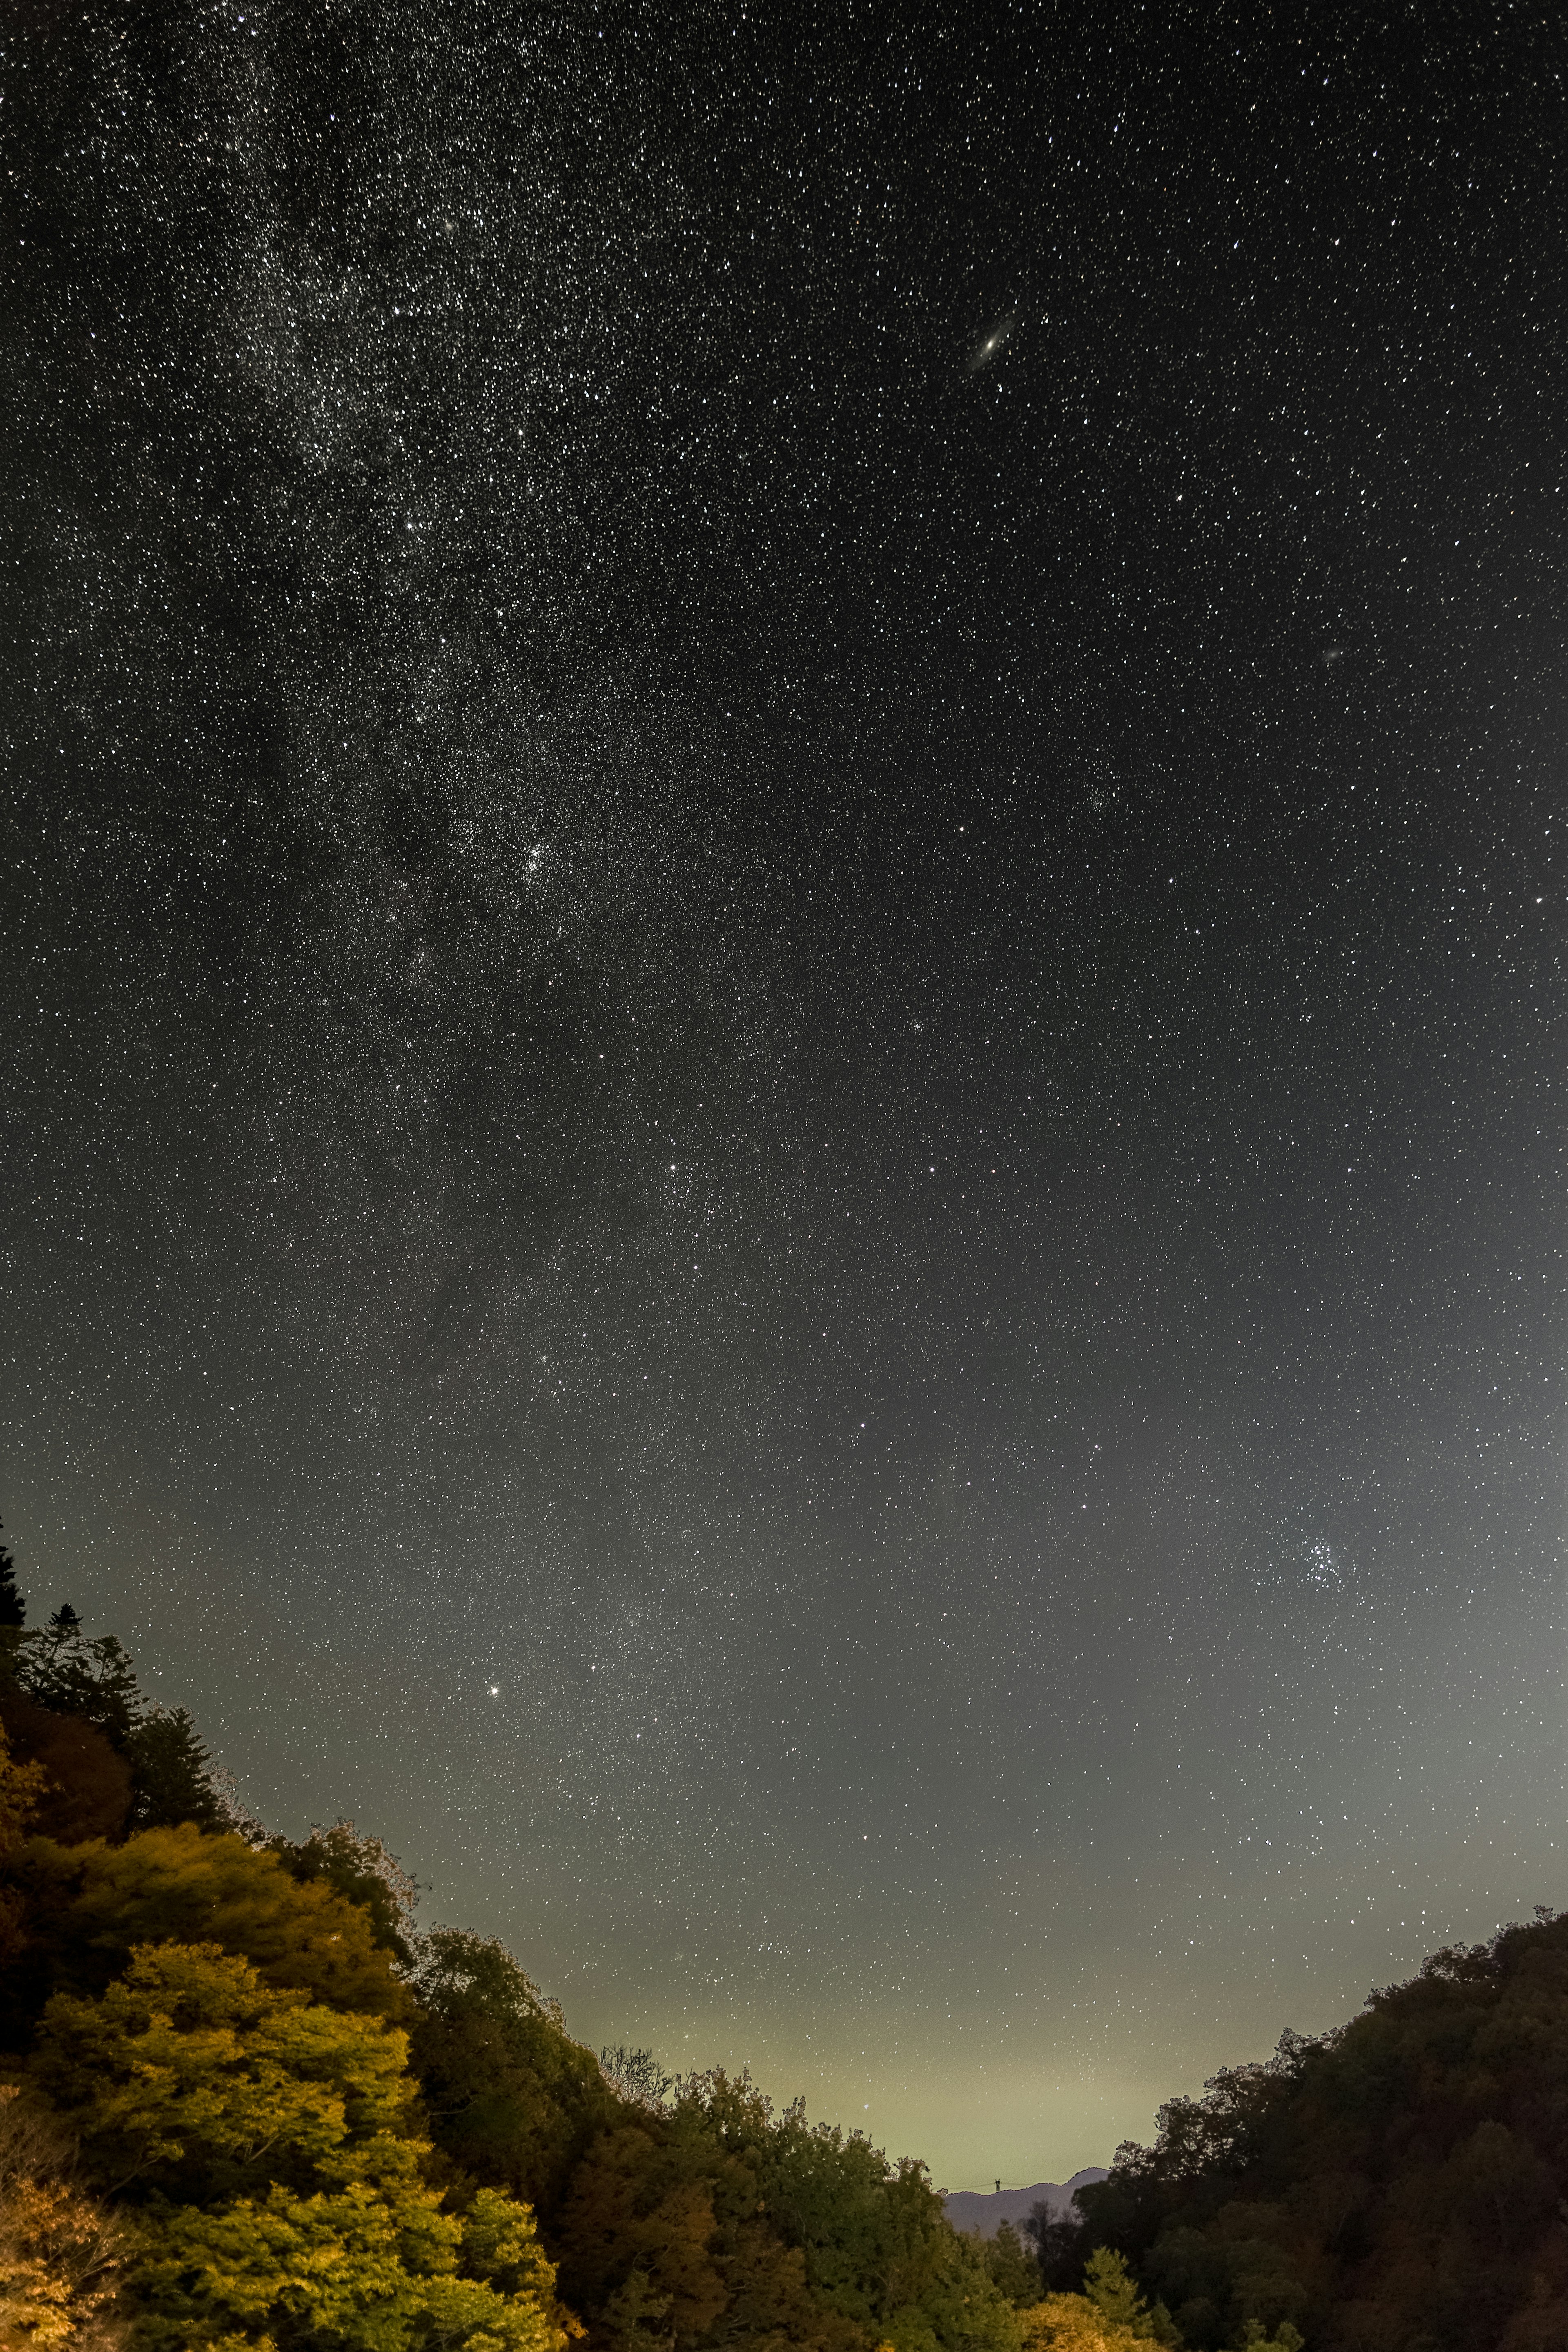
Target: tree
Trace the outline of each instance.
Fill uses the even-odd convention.
[[[813,2291],[872,2336],[907,2352],[986,2347],[993,2352],[1016,2352],[1017,2315],[993,2282],[974,2244],[953,2231],[923,2164],[909,2158],[893,2163],[863,2135],[808,2122],[798,2100],[767,2124],[761,2147],[763,2192],[785,2240],[801,2245]],[[726,2097],[710,2093],[710,2104],[722,2120]],[[740,2106],[742,2085],[726,2085],[730,2105]],[[768,2104],[746,2084],[745,2089],[765,2116]]]
[[[382,2021],[313,2004],[304,1989],[270,1987],[251,1963],[212,1944],[137,1946],[127,1969],[93,2000],[58,1993],[47,2007],[28,2074],[78,2133],[91,2174],[116,2193],[133,2183],[177,2201],[201,2204],[279,2178],[298,2182],[313,2179],[324,2157],[342,2144],[395,2135],[407,2097],[405,2038]]]
[[[25,1599],[18,1588],[13,1554],[0,1533],[0,1629],[21,1630],[26,1624],[26,1609]]]
[[[825,2352],[861,2352],[873,2339],[862,2325],[840,2313],[810,2277],[808,2252],[780,2215],[768,2177],[768,2141],[775,2122],[766,2101],[750,2084],[716,2074],[683,2082],[668,2109],[637,2108],[597,2140],[578,2169],[559,2221],[563,2274],[599,2333],[623,2352],[655,2344],[716,2347],[754,2338]]]
[[[186,1708],[154,1706],[134,1724],[125,1741],[125,1753],[133,1779],[129,1819],[132,1829],[168,1827],[189,1822],[200,1829],[225,1830],[232,1826],[228,1809],[213,1784],[211,1759]]]
[[[1091,2253],[1084,2268],[1083,2294],[1100,2311],[1109,2329],[1123,2332],[1141,2341],[1153,2341],[1168,2347],[1179,2347],[1184,2341],[1163,2302],[1149,2307],[1120,2252],[1101,2245]]]
[[[1360,2017],[1321,2038],[1285,2032],[1273,2058],[1215,2075],[1201,2098],[1175,2100],[1161,2110],[1153,2146],[1121,2148],[1108,2180],[1079,2194],[1094,2238],[1121,2245],[1142,2287],[1166,2299],[1185,2338],[1203,2352],[1251,2344],[1428,2345],[1444,2352],[1544,2352],[1568,2331],[1568,2222],[1561,2202],[1568,2131],[1568,1917],[1541,1912],[1533,1924],[1503,1928],[1487,1944],[1436,1952],[1411,1982],[1374,1991]]]
[[[130,1806],[114,1828],[169,1827],[187,1820],[205,1829],[235,1827],[235,1811],[215,1783],[213,1763],[186,1708],[147,1705],[138,1685],[132,1660],[115,1636],[87,1637],[76,1611],[66,1603],[51,1616],[44,1633],[23,1637],[16,1657],[16,1684],[27,1699],[58,1717],[89,1727],[124,1759],[131,1773]]]
[[[921,2164],[892,2164],[862,2136],[809,2125],[799,2102],[779,2113],[748,2078],[714,2072],[679,2082],[662,2111],[641,2107],[597,2139],[575,2174],[558,2222],[563,2281],[586,2316],[625,2352],[659,2337],[680,2347],[715,2347],[751,2336],[834,2352],[868,2352],[879,2343],[900,2352],[1018,2352],[1019,2325],[973,2244],[953,2231]]]
[[[1003,2219],[993,2237],[986,2239],[975,2232],[975,2243],[988,2275],[999,2292],[1015,2308],[1021,2310],[1038,2302],[1040,2294],[1040,2272],[1037,2262],[1026,2249],[1012,2221]]]
[[[1133,2352],[1138,2341],[1126,2331],[1111,2327],[1101,2310],[1085,2295],[1067,2292],[1049,2295],[1019,2315],[1025,2352]]]
[[[47,2116],[26,2107],[16,2084],[0,2085],[0,2344],[50,2352],[66,2346],[75,2352],[110,2352],[121,2340],[113,2306],[124,2237],[99,2207],[69,2180],[69,2140]]]
[[[17,1679],[29,1696],[52,1711],[79,1718],[100,1730],[117,1749],[122,1749],[145,1709],[130,1657],[115,1635],[88,1638],[74,1610],[66,1604],[51,1617],[43,1634],[24,1635],[17,1660]]]
[[[676,2077],[667,2074],[648,2049],[620,2046],[602,2048],[599,2053],[600,2070],[618,2098],[629,2105],[661,2110],[667,2093],[674,2086]]]
[[[278,1836],[265,1841],[266,1850],[277,1855],[286,1872],[300,1884],[323,1883],[370,1915],[374,1940],[405,1967],[414,1963],[414,1913],[417,1901],[417,1886],[377,1837],[359,1834],[351,1821],[340,1820],[331,1830],[313,1828],[308,1839],[298,1844]]]
[[[573,2171],[595,2135],[617,2118],[617,2102],[591,2051],[570,2039],[558,2005],[542,1994],[502,1944],[470,1933],[440,1927],[421,1941],[413,1987],[420,2007],[413,2024],[413,2055],[437,2146],[472,2179],[508,2189],[553,2216]]]
[[[463,2213],[444,2210],[441,2193],[421,2179],[428,2145],[410,2134],[405,2035],[378,2018],[331,2011],[296,1988],[269,1987],[254,1966],[214,1945],[139,1946],[126,1972],[94,2000],[59,1994],[48,2003],[29,2076],[79,2137],[86,2165],[132,2205],[137,2219],[124,2290],[145,2352],[325,2339],[346,2352],[406,2352],[430,2342],[482,2352],[563,2352],[567,2333],[553,2307],[554,2273],[538,2246],[531,2213],[494,2191],[479,2191]]]
[[[48,1777],[40,1765],[12,1757],[4,1725],[0,1723],[0,1870],[5,1870],[22,1843],[24,1834],[48,1789]],[[0,1968],[20,1949],[24,1937],[25,1905],[16,1889],[0,1885]]]
[[[629,2123],[602,2137],[578,2172],[563,2224],[563,2268],[586,2311],[602,2315],[607,2334],[627,2347],[653,2329],[679,2343],[704,2336],[731,2299],[712,2249],[717,2229],[710,2167],[685,2161],[665,2135]]]
[[[4,1727],[0,1724],[0,1864],[9,1861],[20,1846],[25,1832],[48,1790],[48,1774],[39,1764],[13,1758]]]
[[[100,1840],[69,1848],[35,1838],[16,1856],[11,1874],[25,1905],[28,1946],[0,1979],[0,2016],[24,2035],[51,1991],[97,1994],[125,1967],[132,1947],[143,1943],[209,1941],[252,1962],[268,1984],[297,1987],[339,2009],[405,2020],[413,2014],[414,2000],[395,1971],[392,1956],[375,1943],[370,1915],[321,1881],[300,1885],[273,1853],[256,1851],[237,1835],[204,1833],[189,1823],[140,1832],[116,1846]]]
[[[1039,2200],[1032,2208],[1023,2225],[1023,2234],[1033,2243],[1039,2279],[1047,2292],[1073,2289],[1081,2279],[1086,2252],[1083,2219],[1079,2211],[1057,2212],[1047,2200]]]
[[[58,1714],[32,1700],[16,1683],[0,1683],[0,1717],[15,1755],[35,1763],[44,1773],[47,1789],[35,1818],[37,1832],[68,1843],[123,1832],[132,1798],[131,1769],[100,1731],[71,1717]]]
[[[207,1830],[235,1827],[234,1810],[215,1784],[211,1759],[185,1708],[148,1706],[140,1690],[132,1659],[114,1635],[89,1638],[75,1610],[66,1603],[51,1616],[44,1633],[22,1636],[15,1656],[16,1690],[5,1696],[12,1712],[29,1704],[76,1727],[70,1735],[53,1734],[52,1745],[75,1748],[71,1768],[55,1776],[76,1801],[68,1815],[46,1824],[51,1832],[69,1840],[131,1828],[170,1826],[187,1820]],[[107,1774],[83,1732],[104,1740],[125,1762],[130,1777],[125,1801],[115,1814]],[[40,1752],[52,1735],[34,1726],[32,1743]]]

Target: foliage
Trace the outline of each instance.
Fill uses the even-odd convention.
[[[444,1927],[422,1939],[412,1986],[419,2006],[413,2022],[413,2051],[435,2142],[457,2167],[479,2182],[509,2189],[548,2212],[558,2203],[573,2168],[616,2112],[616,2102],[591,2052],[568,2037],[558,2004],[545,1998],[499,1941]]]
[[[1319,2041],[1287,2033],[1273,2060],[1216,2075],[1201,2099],[1174,2100],[1161,2112],[1155,2145],[1121,2148],[1108,2181],[1079,2192],[1086,2241],[1125,2248],[1144,2287],[1167,2298],[1182,2332],[1197,2347],[1290,2342],[1299,2333],[1325,2352],[1421,2345],[1426,2352],[1540,2352],[1568,2338],[1568,1917],[1540,1913],[1533,1926],[1505,1928],[1489,1945],[1438,1952],[1412,1982],[1375,1992],[1357,2020]]]
[[[1022,2227],[1033,2248],[1039,2278],[1047,2294],[1074,2288],[1081,2279],[1085,2256],[1082,2214],[1059,2212],[1047,2202],[1041,2201],[1033,2206]]]
[[[645,2109],[604,2134],[577,2170],[559,2226],[563,2283],[604,2341],[623,2352],[657,2339],[682,2346],[715,2345],[756,2333],[804,2346],[848,2348],[889,2343],[899,2352],[1017,2352],[1018,2325],[973,2244],[953,2232],[919,2164],[892,2165],[861,2136],[807,2125],[799,2103],[778,2114],[750,2081],[716,2073],[683,2081],[664,2114]]]
[[[132,1662],[115,1635],[89,1638],[69,1608],[58,1612],[45,1632],[25,1636],[18,1655],[17,1677],[27,1695],[52,1712],[70,1716],[100,1730],[121,1752],[146,1706],[135,1679]]]
[[[89,1637],[68,1603],[54,1613],[44,1632],[20,1635],[6,1653],[5,1703],[14,1736],[20,1730],[29,1751],[47,1762],[68,1805],[43,1825],[62,1841],[188,1822],[223,1831],[236,1826],[233,1809],[217,1785],[211,1759],[185,1708],[148,1705],[138,1685],[132,1661],[115,1635]]]
[[[1020,2319],[1025,2352],[1132,2352],[1140,2340],[1129,2331],[1115,2326],[1098,2305],[1085,2294],[1058,2292],[1021,2311]]]
[[[123,1832],[132,1796],[131,1769],[102,1733],[88,1723],[57,1714],[30,1698],[14,1682],[0,1680],[0,1718],[14,1753],[41,1767],[47,1784],[34,1823],[39,1832],[68,1843]]]
[[[142,1832],[115,1846],[100,1840],[68,1848],[41,1838],[29,1841],[14,1862],[10,1877],[23,1903],[29,1948],[0,1977],[0,2005],[24,2031],[50,1991],[99,1992],[125,1965],[132,1946],[146,1942],[207,1940],[253,1961],[267,1982],[297,1987],[343,2010],[405,2018],[414,2007],[387,1952],[376,1944],[370,1916],[322,1880],[299,1884],[274,1853],[256,1851],[237,1835],[210,1835],[188,1824]]]
[[[1005,2300],[1020,2311],[1034,2305],[1039,2301],[1041,2279],[1037,2263],[1026,2248],[1012,2222],[1004,2218],[993,2237],[985,2238],[975,2233],[976,2247],[990,2279]]]
[[[138,1947],[127,1971],[93,2000],[57,1994],[47,2010],[29,2074],[79,2133],[88,2167],[133,2203],[132,2244],[124,2287],[138,2345],[152,2352],[188,2352],[192,2347],[325,2339],[352,2352],[393,2352],[433,2343],[488,2352],[562,2352],[566,2336],[553,2312],[553,2272],[538,2246],[531,2213],[493,2191],[480,2191],[465,2214],[448,2212],[421,2175],[427,2145],[411,2135],[405,2034],[379,2018],[329,2010],[299,1989],[269,1986],[252,1964],[208,1944]]]
[[[132,1829],[163,1828],[189,1823],[202,1829],[228,1830],[232,1825],[228,1808],[214,1784],[212,1760],[186,1709],[155,1706],[143,1713],[126,1736],[122,1750],[132,1773],[132,1793],[128,1822]]]
[[[1083,2293],[1056,2293],[1021,2312],[1026,2352],[1145,2352],[1152,2342],[1180,2348],[1182,2338],[1163,2305],[1150,2310],[1120,2252],[1098,2247],[1083,2268]]]
[[[127,1971],[94,2000],[57,1993],[47,2008],[28,2072],[58,2113],[69,2116],[92,2174],[118,2189],[134,2181],[183,2201],[204,2203],[281,2175],[308,2177],[352,2130],[355,2142],[395,2132],[407,2097],[405,2037],[381,2021],[313,2004],[303,1989],[269,1987],[251,1963],[213,1946],[171,1943],[137,1947]]]
[[[1108,2329],[1124,2334],[1136,2340],[1153,2341],[1168,2347],[1179,2346],[1183,2340],[1163,2302],[1149,2308],[1120,2252],[1103,2245],[1094,2250],[1084,2267],[1083,2295],[1099,2311]]]
[[[602,2073],[618,2098],[627,2105],[662,2110],[667,2093],[674,2086],[676,2078],[666,2074],[649,2050],[621,2045],[602,2048],[598,2055]]]
[[[14,1758],[3,1726],[0,1724],[0,1863],[10,1859],[21,1844],[23,1834],[47,1793],[48,1775],[41,1765]]]
[[[452,1928],[416,1934],[413,1885],[378,1841],[341,1822],[298,1843],[237,1827],[189,1716],[144,1704],[124,1650],[60,1610],[40,1635],[0,1621],[0,2028],[81,2137],[95,2195],[115,2201],[110,2221],[58,2165],[4,2175],[5,2343],[105,2342],[108,2228],[126,2228],[132,2341],[147,2352],[559,2352],[567,2332],[546,2247],[601,2352],[1040,2352],[1179,2351],[1394,2352],[1563,2352],[1568,2336],[1568,1916],[1504,1931],[1488,1946],[1437,1954],[1412,1984],[1378,1992],[1351,2026],[1316,2041],[1288,2033],[1270,2061],[1232,2068],[1161,2110],[1152,2147],[1124,2146],[1107,2181],[1079,2191],[1070,2221],[1037,2210],[1019,2235],[960,2239],[923,2172],[720,2073],[672,2081],[646,2051],[585,2049],[503,1946]]]
[[[48,1791],[48,1777],[42,1766],[13,1758],[4,1727],[0,1722],[0,1871],[10,1863],[22,1843],[23,1836]],[[22,1946],[24,1905],[16,1888],[0,1885],[0,1969],[16,1955]]]
[[[777,2116],[752,2085],[717,2074],[675,2084],[644,2051],[594,2053],[570,2039],[560,2012],[499,1943],[453,1929],[415,1934],[412,1884],[379,1843],[342,1822],[300,1842],[237,1832],[189,1716],[144,1705],[125,1652],[60,1610],[43,1635],[21,1635],[8,1698],[36,1746],[75,1742],[72,1787],[44,1791],[46,1804],[68,1804],[75,1842],[24,1832],[47,1765],[20,1784],[5,1876],[22,1948],[0,1958],[0,2003],[34,2081],[79,2131],[92,2177],[132,2220],[129,2298],[136,2346],[156,2352],[252,2343],[384,2352],[471,2340],[489,2352],[555,2352],[569,2332],[524,2198],[537,2201],[581,2288],[604,2352],[767,2342],[773,2352],[1017,2352],[1018,2325],[984,2253],[955,2237],[920,2165],[891,2165],[861,2137],[808,2126],[798,2105]],[[96,1803],[110,1834],[83,1835]]]
[[[109,2352],[121,2341],[113,2307],[122,2236],[97,2205],[69,2181],[69,2147],[56,2126],[24,2104],[16,2085],[0,2085],[0,2344],[44,2352],[68,2346],[76,2352]]]
[[[341,1820],[330,1830],[316,1828],[299,1844],[279,1837],[265,1840],[266,1850],[276,1855],[289,1876],[303,1885],[321,1882],[369,1914],[373,1940],[405,1968],[413,1964],[414,1913],[417,1900],[417,1886],[377,1837],[359,1834],[351,1821]]]

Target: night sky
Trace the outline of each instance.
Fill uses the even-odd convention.
[[[292,1834],[343,1813],[384,1835],[426,1887],[423,1914],[503,1935],[586,2041],[647,2043],[671,2066],[732,2063],[967,2186],[1058,2177],[1149,2131],[1160,2098],[1345,2014],[1439,1944],[1563,1902],[1563,733],[1568,716],[1568,32],[1558,6],[1308,10],[497,5],[383,0],[31,1],[5,33],[4,639],[5,1524],[36,1622],[63,1599],[128,1642],[153,1692],[190,1705],[250,1807]]]

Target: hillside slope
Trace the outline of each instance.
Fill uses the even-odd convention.
[[[1241,2343],[1251,2325],[1300,2326],[1314,2352],[1564,2352],[1568,2339],[1568,1916],[1540,1910],[1533,1925],[1505,1927],[1487,1945],[1439,1951],[1410,1983],[1376,1990],[1356,2020],[1318,2039],[1286,2033],[1273,2060],[1216,2075],[1202,2099],[1175,2099],[1161,2111],[1154,2147],[1123,2146],[1106,2181],[1083,2190],[1080,2255],[1093,2245],[1115,2246],[1130,2258],[1146,2292],[1165,2301],[1189,2345],[1205,2352]]]

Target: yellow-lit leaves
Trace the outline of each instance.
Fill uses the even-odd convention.
[[[58,1995],[47,2007],[33,2073],[78,2131],[95,2171],[131,2193],[133,2249],[128,2288],[139,2352],[197,2352],[197,2348],[328,2340],[350,2352],[407,2352],[433,2342],[474,2352],[563,2352],[567,2333],[553,2307],[554,2272],[537,2246],[531,2213],[494,2190],[479,2192],[468,2214],[448,2213],[421,2174],[428,2146],[402,2130],[409,2105],[405,2036],[379,2019],[314,2005],[301,1990],[268,1985],[252,1963],[210,1944],[139,1947],[125,1975],[94,2000]]]
[[[94,2002],[58,1994],[47,2009],[33,2073],[56,2105],[71,2115],[99,2175],[120,2183],[153,2169],[179,2167],[187,2176],[253,2168],[274,2158],[279,2168],[322,2162],[353,2132],[363,2137],[390,2126],[405,2096],[405,2038],[379,2021],[311,2005],[303,1990],[267,1987],[251,1963],[210,1945],[139,1947],[128,1972]]]

